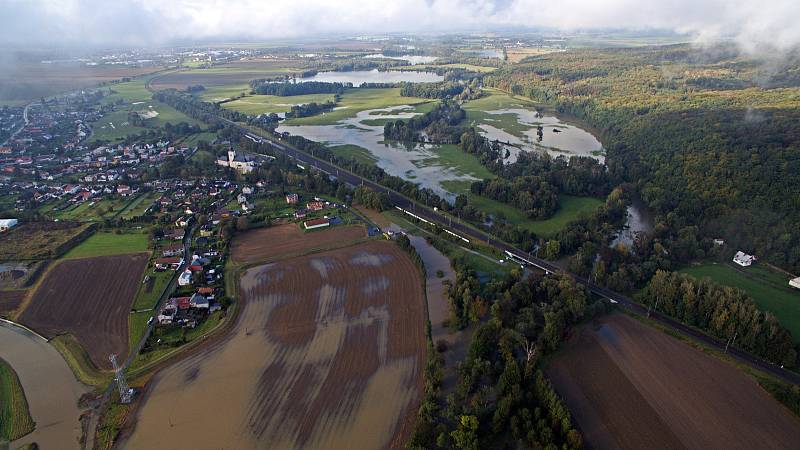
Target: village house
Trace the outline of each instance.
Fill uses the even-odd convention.
[[[5,232],[12,228],[18,224],[18,219],[12,219],[0,219],[0,232]]]
[[[307,221],[304,224],[305,229],[307,230],[319,228],[326,227],[330,225],[329,219],[325,218],[316,219]]]
[[[156,259],[155,264],[155,268],[160,271],[167,270],[177,270],[181,266],[183,262],[183,258],[175,256],[173,257],[165,257]]]
[[[181,245],[177,244],[169,247],[164,248],[162,251],[162,256],[165,257],[172,257],[182,255],[184,251],[184,247]]]
[[[181,273],[181,274],[178,279],[178,285],[181,286],[186,286],[191,284],[192,282],[192,271],[188,269]]]
[[[751,265],[755,261],[757,260],[756,256],[747,254],[741,251],[737,251],[732,261],[743,267],[747,267]]]
[[[293,193],[291,194],[287,194],[285,198],[288,205],[289,204],[297,204],[299,200],[299,198],[298,194]]]
[[[307,203],[307,209],[310,211],[319,211],[325,208],[325,204],[319,201],[315,201]]]

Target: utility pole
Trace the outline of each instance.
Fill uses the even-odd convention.
[[[733,337],[726,342],[724,353],[727,353],[728,347],[734,343],[736,338],[738,334],[738,331],[734,333]]]
[[[128,386],[126,381],[122,370],[119,366],[115,354],[110,354],[109,359],[112,364],[115,374],[115,379],[118,388],[120,399],[120,404],[128,404],[131,402],[133,394],[133,390]]]
[[[650,317],[651,309],[656,309],[657,311],[657,307],[660,300],[660,296],[657,296],[656,303],[655,301],[655,306],[654,308],[648,307],[647,317],[649,318]]]

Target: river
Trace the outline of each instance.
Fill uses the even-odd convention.
[[[78,382],[58,351],[43,339],[24,329],[4,322],[0,322],[0,357],[7,361],[17,373],[28,402],[31,415],[37,426],[34,431],[12,443],[11,448],[16,448],[35,441],[43,450],[74,448],[80,448],[79,441],[81,434],[80,420],[81,411],[78,406],[78,400],[89,389]]]
[[[655,221],[653,212],[646,206],[642,200],[635,198],[627,208],[627,216],[626,223],[611,243],[612,247],[620,245],[630,249],[633,245],[638,235],[649,233],[653,231]]]

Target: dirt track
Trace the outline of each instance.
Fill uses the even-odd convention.
[[[560,394],[564,396],[589,444],[596,448],[682,448],[709,449],[797,448],[800,441],[800,421],[764,391],[751,379],[732,366],[626,316],[615,315],[604,318],[585,328],[550,365],[547,371]]]
[[[366,236],[366,231],[362,225],[341,226],[309,232],[303,232],[297,224],[286,224],[277,226],[252,230],[234,239],[231,248],[233,261],[245,263],[264,261],[280,256],[285,257],[301,254],[315,248],[332,248],[346,245]]]
[[[63,261],[51,270],[34,294],[28,305],[19,317],[20,322],[49,338],[64,333],[70,333],[75,336],[95,364],[101,368],[110,368],[109,354],[114,353],[123,361],[128,351],[128,317],[130,309],[148,259],[148,254],[141,254],[107,256]]]
[[[420,398],[425,348],[423,295],[418,270],[403,252],[390,242],[372,242],[251,268],[240,281],[245,303],[234,330],[226,340],[159,373],[152,382],[126,446],[130,448],[402,448],[407,440]]]

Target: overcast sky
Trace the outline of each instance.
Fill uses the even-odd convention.
[[[498,31],[506,27],[548,28],[568,31],[612,28],[638,30],[663,29],[690,34],[701,41],[731,36],[747,49],[760,48],[789,49],[800,44],[800,0],[486,0],[101,0],[0,0],[0,17],[4,18],[0,32],[0,45],[25,43],[62,45],[71,44],[100,46],[169,44],[176,41],[209,40],[298,38],[309,35],[403,32]]]

